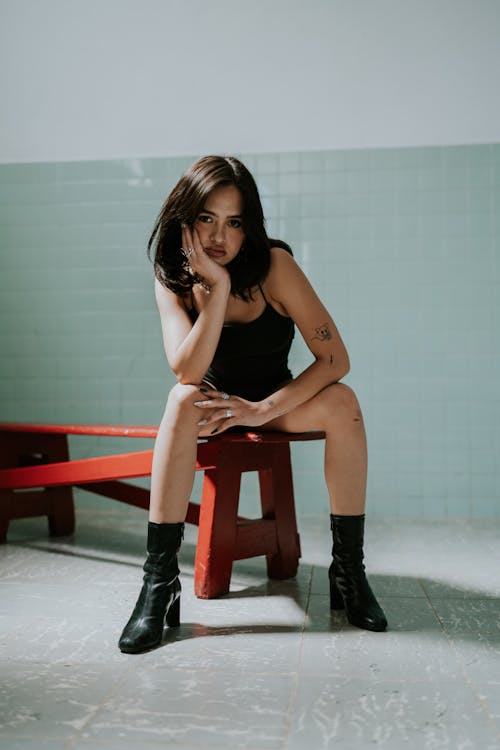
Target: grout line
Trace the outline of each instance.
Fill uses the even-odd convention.
[[[104,695],[98,705],[95,706],[94,710],[89,713],[81,727],[68,739],[68,743],[63,750],[72,750],[76,742],[82,739],[82,735],[89,724],[96,716],[109,700],[118,690],[126,676],[136,667],[131,662],[130,666],[117,676],[114,683]]]
[[[309,615],[308,616],[312,584],[315,566],[312,564],[309,576],[309,583],[306,602],[304,610],[304,617],[302,625],[299,649],[297,659],[295,672],[291,690],[285,724],[285,728],[283,746],[283,750],[287,747],[293,717],[293,713],[296,703],[298,691],[299,675],[302,657],[305,630]]]
[[[420,579],[419,583],[424,591],[427,600],[430,606],[442,628],[442,633],[448,644],[450,649],[454,654],[465,681],[468,685],[479,704],[481,710],[485,715],[488,721],[498,733],[499,725],[490,712],[487,701],[480,693],[478,688],[466,669],[466,666],[460,653],[452,637],[453,634],[449,632],[445,624],[439,615],[430,597],[427,593]]]

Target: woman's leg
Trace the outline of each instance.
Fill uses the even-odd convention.
[[[199,411],[193,402],[205,398],[197,386],[177,384],[170,392],[164,416],[159,429],[154,451],[152,474],[150,512],[147,540],[147,557],[144,567],[143,585],[134,609],[119,639],[119,650],[128,653],[139,653],[155,647],[161,643],[165,624],[174,627],[180,624],[180,598],[181,588],[177,558],[184,530],[184,520],[193,484],[196,465],[197,438],[202,432],[197,423],[200,419]]]
[[[207,399],[197,386],[177,384],[171,389],[155,443],[151,478],[150,521],[157,523],[172,523],[184,521],[194,481],[197,451],[197,438],[210,433],[215,423],[211,424],[209,430],[198,427],[198,421],[203,417],[208,418],[211,412],[203,411],[194,406],[194,402]]]
[[[358,515],[364,513],[366,492],[367,466],[367,451],[365,430],[361,410],[355,394],[349,387],[341,383],[336,383],[326,388],[311,399],[290,412],[263,425],[264,429],[273,429],[294,432],[321,430],[326,433],[325,454],[325,477],[330,499],[331,513],[342,515]]]
[[[160,423],[154,449],[151,479],[150,511],[149,520],[156,523],[171,523],[184,521],[194,481],[196,463],[199,411],[192,403],[204,398],[196,386],[177,384],[170,392],[164,414]]]
[[[366,438],[361,411],[354,392],[345,384],[336,383],[326,388],[307,402],[291,412],[266,424],[265,428],[292,431],[323,430],[326,434],[325,459],[325,476],[330,498],[331,511],[330,520],[333,541],[332,560],[329,571],[331,609],[345,609],[349,623],[358,627],[374,631],[384,631],[387,626],[387,621],[366,579],[363,558],[367,459]]]

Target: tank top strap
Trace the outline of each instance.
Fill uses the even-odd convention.
[[[269,304],[267,299],[264,293],[260,283],[258,283],[258,286],[265,302],[266,302],[266,305]]]

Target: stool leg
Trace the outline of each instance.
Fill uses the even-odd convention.
[[[259,477],[263,518],[275,518],[278,546],[278,550],[276,554],[266,556],[268,577],[272,579],[283,579],[295,577],[301,553],[295,511],[293,484],[289,443],[270,446],[271,456],[271,468],[259,470]]]
[[[230,455],[226,455],[217,462],[218,468],[205,471],[200,512],[198,541],[196,550],[194,583],[196,596],[205,599],[214,598],[228,593],[235,551],[237,528],[237,515],[241,477],[236,461],[230,461]]]

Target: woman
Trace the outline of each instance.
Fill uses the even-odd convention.
[[[170,627],[179,625],[180,588],[177,553],[181,543],[186,512],[194,480],[198,437],[206,437],[239,426],[294,432],[322,430],[326,433],[325,475],[331,503],[333,558],[329,573],[332,609],[346,609],[348,620],[358,627],[381,632],[388,625],[364,575],[363,538],[367,458],[365,433],[361,411],[353,390],[338,381],[349,372],[348,355],[333,320],[294,260],[287,244],[267,238],[261,204],[255,180],[245,166],[234,157],[207,156],[192,164],[164,203],[149,242],[148,253],[154,247],[155,289],[167,359],[178,381],[170,392],[155,445],[152,471],[150,513],[144,582],[137,604],[118,644],[123,652],[138,653],[160,645],[165,621]],[[296,325],[314,357],[314,362],[294,379],[286,363]]]

